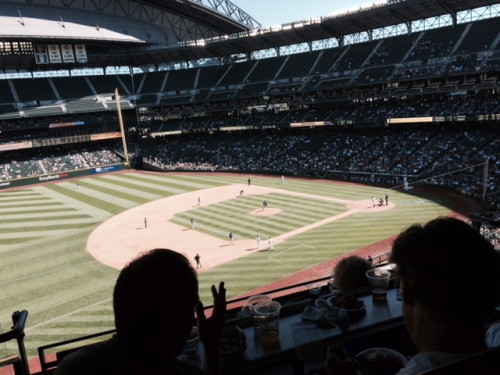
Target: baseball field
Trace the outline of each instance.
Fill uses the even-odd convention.
[[[3,332],[10,328],[12,311],[23,309],[29,310],[25,342],[30,356],[35,356],[39,346],[113,328],[112,290],[120,268],[140,252],[157,247],[169,248],[185,254],[194,263],[194,256],[200,253],[200,298],[210,305],[209,286],[225,280],[229,299],[315,268],[331,260],[392,237],[411,224],[450,214],[454,209],[453,202],[435,195],[414,195],[398,190],[320,180],[312,180],[231,174],[162,174],[129,171],[35,186],[0,193],[0,218],[1,290],[0,321]],[[389,195],[388,204],[378,206],[378,199]],[[270,236],[274,241],[274,250],[267,250]],[[235,236],[234,246],[230,244],[228,236],[231,231]],[[255,239],[258,234],[261,239],[259,248]],[[377,205],[373,206],[372,197],[376,197]],[[262,205],[265,199],[268,203],[267,209]]]

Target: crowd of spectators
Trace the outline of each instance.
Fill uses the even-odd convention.
[[[6,181],[55,173],[65,172],[115,164],[123,162],[123,158],[112,149],[108,147],[88,145],[88,148],[78,149],[67,149],[61,150],[53,149],[50,154],[42,154],[26,157],[27,155],[19,152],[15,155],[23,160],[12,160],[13,154],[3,156],[0,160],[0,181]]]
[[[273,107],[274,103],[254,102],[236,104],[239,110],[228,108],[225,113],[208,115],[205,108],[199,110],[205,115],[195,117],[187,114],[178,118],[162,121],[155,119],[142,118],[141,127],[148,128],[150,132],[158,132],[176,130],[203,131],[207,132],[214,131],[227,126],[250,126],[254,128],[285,127],[294,122],[317,121],[329,121],[336,124],[349,123],[358,126],[372,125],[383,126],[389,118],[429,117],[487,116],[493,114],[500,114],[500,94],[492,90],[486,90],[479,92],[467,92],[457,91],[453,94],[448,93],[394,97],[377,97],[377,93],[366,92],[359,88],[346,93],[346,97],[341,101],[329,104],[320,102],[339,96],[335,90],[325,90],[310,99],[317,105],[300,108],[292,107],[277,112]],[[264,108],[261,112],[246,109],[258,105]]]
[[[422,39],[417,42],[413,49],[410,53],[408,60],[413,60],[430,59],[450,54],[452,50],[453,46],[453,40],[444,41],[440,41],[429,39]]]
[[[422,183],[450,187],[465,194],[481,198],[483,193],[483,165],[488,159],[489,172],[485,194],[497,202],[500,155],[500,136],[495,127],[466,125],[452,127],[433,125],[414,125],[371,129],[343,129],[335,127],[296,130],[298,129],[214,134],[210,137],[199,135],[194,136],[157,138],[145,143],[144,162],[164,170],[246,171],[332,178],[369,183],[384,183],[397,186],[404,184],[405,176],[409,183]]]
[[[0,181],[5,181],[34,176],[43,175],[44,171],[38,159],[34,159],[24,160],[13,160],[2,162],[0,162]]]
[[[108,149],[104,149],[90,150],[84,149],[77,152],[69,152],[63,155],[51,155],[43,158],[40,161],[44,169],[48,173],[53,173],[77,170],[120,163],[122,159],[119,155]]]
[[[500,228],[496,228],[491,226],[483,225],[480,228],[480,232],[482,236],[488,240],[492,245],[496,246],[500,244]]]

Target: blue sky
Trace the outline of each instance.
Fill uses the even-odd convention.
[[[357,9],[361,6],[371,6],[376,0],[352,0],[348,1],[332,0],[230,0],[236,5],[248,13],[265,27],[268,27],[301,20],[323,16],[344,11]]]

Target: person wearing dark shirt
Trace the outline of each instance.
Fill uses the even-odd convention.
[[[192,366],[177,359],[191,332],[195,319],[196,310],[199,337],[204,346],[205,356],[204,367],[207,375],[218,374],[220,345],[225,316],[226,306],[224,282],[220,283],[218,289],[213,285],[211,289],[214,300],[214,308],[210,318],[205,317],[203,306],[198,296],[198,284],[196,272],[188,260],[183,255],[167,249],[155,249],[141,255],[128,264],[120,273],[114,289],[113,299],[116,333],[111,339],[88,346],[67,356],[56,369],[55,375],[163,375],[195,375],[204,373],[202,369]]]
[[[497,254],[490,243],[469,225],[457,218],[441,217],[422,225],[413,225],[399,235],[394,241],[389,261],[396,266],[395,271],[396,278],[399,282],[402,295],[403,314],[406,328],[417,352],[396,375],[414,375],[463,359],[470,355],[486,350],[485,331],[485,324],[492,315],[499,291],[499,267]],[[353,360],[334,348],[328,351],[326,365],[327,374],[338,375],[358,374]]]

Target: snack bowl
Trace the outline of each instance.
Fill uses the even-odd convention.
[[[350,295],[344,294],[339,294],[331,297],[327,299],[327,304],[332,308],[345,309],[349,315],[349,320],[354,320],[362,318],[366,313],[366,309],[363,301],[359,300],[355,297]]]
[[[247,346],[246,340],[246,336],[242,330],[236,325],[225,326],[222,333],[221,350],[221,355],[224,357],[234,357],[243,355],[246,350]]]
[[[355,357],[363,368],[369,372],[367,373],[386,374],[393,374],[397,372],[406,365],[407,361],[406,357],[398,351],[392,349],[381,347],[377,347],[360,351]]]

